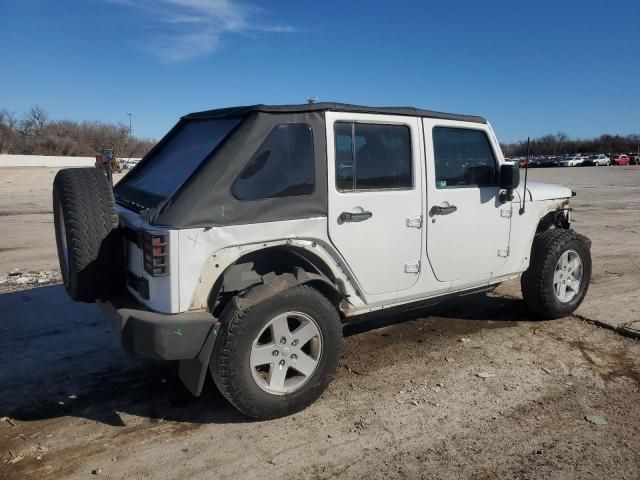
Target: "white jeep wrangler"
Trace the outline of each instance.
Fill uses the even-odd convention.
[[[404,108],[377,108],[329,103],[301,105],[237,107],[186,115],[114,188],[100,169],[68,169],[58,172],[53,187],[56,239],[65,288],[75,301],[96,302],[112,323],[127,351],[156,359],[179,360],[179,376],[194,395],[200,394],[208,369],[222,394],[243,413],[256,418],[273,418],[301,410],[317,399],[329,383],[340,358],[343,323],[359,315],[413,309],[456,296],[486,290],[520,275],[524,300],[533,312],[544,318],[557,318],[574,312],[586,294],[591,275],[590,240],[569,230],[571,191],[564,187],[532,183],[520,188],[518,166],[505,162],[492,128],[484,118]]]

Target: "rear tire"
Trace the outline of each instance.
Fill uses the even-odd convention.
[[[590,282],[592,265],[591,261],[590,248],[591,243],[589,239],[571,230],[557,229],[550,229],[535,236],[533,244],[529,269],[522,274],[521,285],[523,297],[528,308],[541,317],[547,319],[561,318],[574,312],[582,302],[587,292]],[[574,270],[562,267],[564,259],[573,259],[569,262],[579,266]]]
[[[266,419],[290,415],[305,408],[319,398],[329,383],[337,367],[342,347],[342,325],[336,308],[326,297],[312,287],[301,285],[284,291],[249,308],[240,311],[235,309],[235,302],[231,301],[221,314],[219,331],[210,362],[210,370],[215,383],[220,391],[234,407],[244,414],[257,419]],[[299,328],[289,316],[301,318],[310,326],[313,322],[315,335],[311,340],[303,340],[294,343]],[[285,335],[280,335],[270,326],[274,320],[285,317],[285,325],[293,321],[293,327],[285,327]],[[301,378],[295,362],[308,362],[311,358],[315,362],[305,378]],[[265,346],[265,356],[262,362],[254,360],[257,350]],[[279,385],[270,382],[279,372],[284,377],[291,375]],[[315,356],[311,348],[312,341],[316,341]],[[290,358],[295,357],[294,363],[290,363]]]
[[[119,220],[112,187],[103,170],[96,168],[74,168],[60,170],[55,177],[53,185],[53,206],[55,231],[58,255],[64,285],[72,299],[90,303],[111,293],[120,285],[122,264],[121,241],[118,229]]]

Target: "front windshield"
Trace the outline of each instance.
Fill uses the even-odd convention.
[[[186,122],[161,146],[150,154],[149,158],[144,158],[144,164],[127,176],[117,185],[115,192],[118,199],[127,202],[136,203],[146,208],[154,207],[158,202],[174,193],[233,129],[240,122],[240,118],[223,118],[219,119],[191,120]]]

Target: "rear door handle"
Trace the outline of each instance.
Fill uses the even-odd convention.
[[[366,212],[351,213],[353,212],[342,212],[339,218],[341,223],[346,222],[361,222],[366,220],[372,217],[372,212],[364,211]]]
[[[457,207],[455,205],[439,206],[436,205],[431,208],[429,212],[431,216],[438,215],[447,215],[457,211]]]

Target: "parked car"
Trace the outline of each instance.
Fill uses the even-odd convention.
[[[629,165],[630,163],[630,158],[628,155],[624,154],[619,154],[621,155],[614,155],[614,157],[612,161],[614,165]]]
[[[543,159],[540,166],[543,167],[547,168],[552,167],[558,167],[560,159],[559,158],[554,156],[555,157],[547,157]]]
[[[491,125],[482,117],[439,113],[411,108],[377,108],[330,103],[225,108],[186,115],[114,188],[100,168],[60,169],[53,183],[53,208],[58,256],[66,291],[75,301],[96,302],[126,350],[150,358],[179,361],[179,376],[193,395],[200,395],[208,372],[226,399],[244,414],[257,418],[273,418],[301,411],[321,396],[338,366],[342,347],[343,324],[364,315],[405,311],[470,293],[490,290],[503,281],[520,277],[524,303],[541,318],[558,318],[575,312],[586,294],[591,276],[590,240],[570,229],[570,188],[531,182],[522,187],[517,165],[505,162]]]
[[[558,163],[559,166],[566,167],[570,167],[581,166],[583,163],[585,159],[586,158],[580,155],[572,155],[565,158],[561,159]]]
[[[631,165],[640,165],[640,153],[631,153],[627,156],[629,156]]]
[[[611,165],[611,160],[606,155],[602,154],[595,155],[587,156],[583,162],[583,166],[606,166]]]

